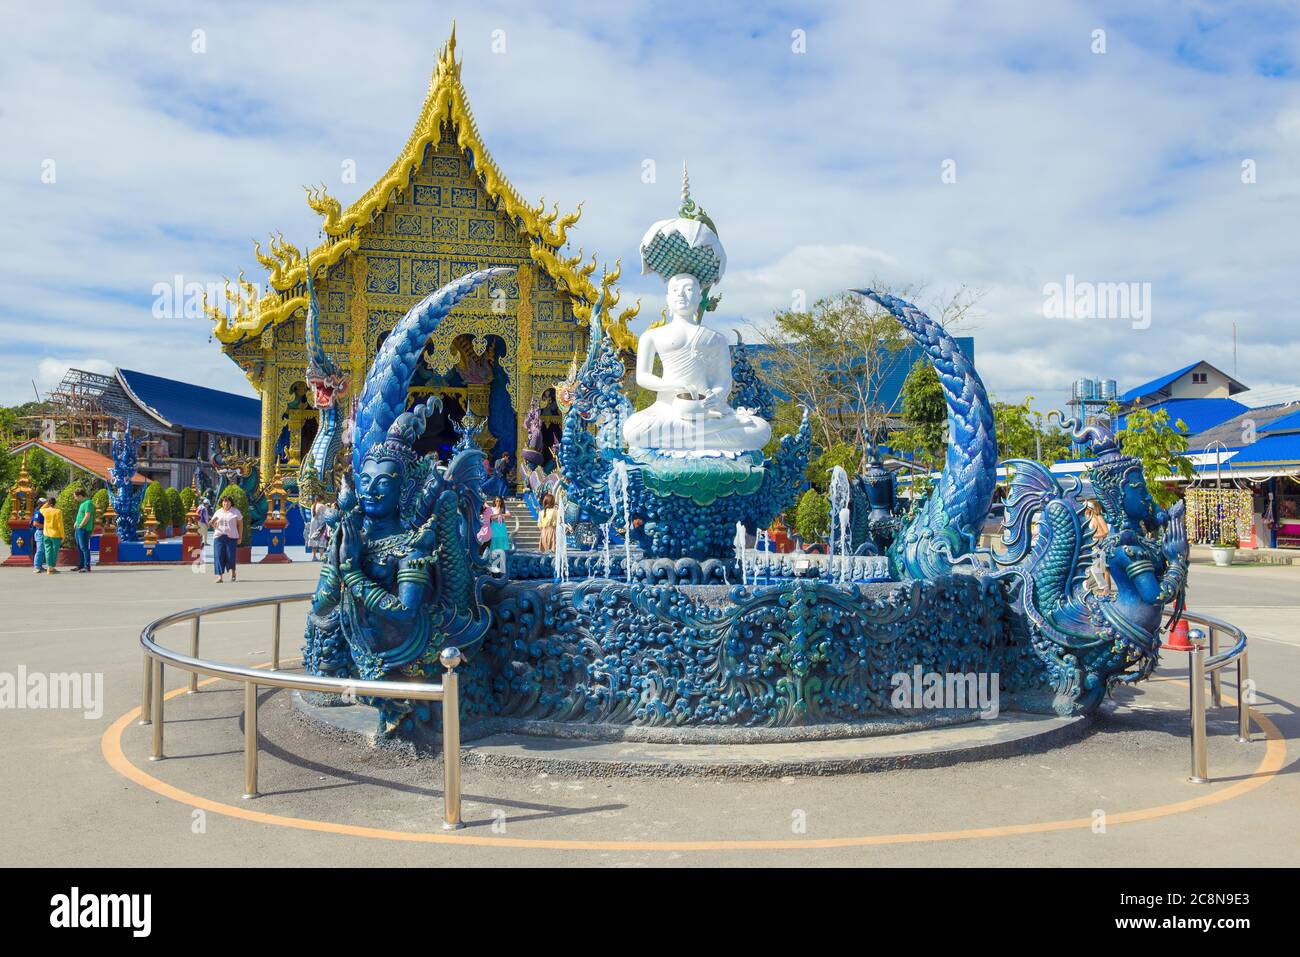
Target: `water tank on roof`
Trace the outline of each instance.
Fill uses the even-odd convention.
[[[1097,384],[1095,380],[1084,377],[1076,380],[1073,387],[1073,398],[1087,400],[1097,398]]]
[[[1117,396],[1117,381],[1113,379],[1101,380],[1100,387],[1099,398],[1109,400],[1114,400]]]

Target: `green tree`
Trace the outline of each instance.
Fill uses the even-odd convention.
[[[937,467],[943,458],[947,434],[947,405],[937,372],[928,361],[921,359],[914,364],[905,381],[902,390],[902,416],[903,428],[890,433],[889,445],[897,451],[913,456],[922,464],[931,468]]]
[[[11,539],[11,532],[8,523],[13,507],[12,492],[6,492],[3,499],[3,503],[0,506],[0,540],[9,545]]]
[[[860,450],[845,442],[837,442],[829,448],[822,450],[809,464],[806,471],[806,478],[810,485],[824,495],[829,491],[830,478],[833,467],[838,465],[845,469],[851,479],[859,473],[862,458]]]
[[[247,496],[241,488],[236,485],[227,485],[216,498],[215,503],[219,506],[221,499],[227,496],[231,497],[235,507],[243,517],[240,546],[248,546],[251,542],[251,523],[249,519],[249,504]]]
[[[1013,458],[1029,458],[1051,465],[1069,455],[1070,437],[1058,427],[1048,423],[1044,415],[1031,409],[1030,405],[1034,397],[1030,395],[1021,403],[992,402],[999,458],[1003,460]]]
[[[66,463],[37,447],[28,451],[27,466],[33,490],[36,494],[53,493],[69,484],[71,477],[71,469]]]
[[[811,487],[802,494],[795,511],[795,529],[806,544],[825,540],[829,533],[829,498]]]
[[[1139,459],[1153,500],[1163,508],[1167,508],[1180,498],[1179,490],[1165,484],[1162,479],[1177,476],[1189,481],[1194,475],[1192,461],[1186,457],[1188,428],[1181,418],[1170,424],[1168,411],[1162,408],[1153,410],[1138,406],[1126,413],[1124,427],[1115,433],[1120,449],[1126,454]],[[1119,413],[1118,404],[1112,404],[1109,409],[1113,420]]]
[[[763,450],[765,456],[770,459],[776,454],[780,446],[780,441],[783,436],[796,434],[802,422],[802,410],[798,402],[791,400],[777,400],[775,407],[775,412],[771,423],[771,438]]]

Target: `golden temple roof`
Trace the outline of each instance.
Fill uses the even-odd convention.
[[[444,123],[454,124],[457,146],[473,158],[472,167],[488,195],[531,240],[530,256],[573,300],[573,310],[578,322],[587,321],[603,287],[608,296],[606,325],[618,348],[635,349],[636,339],[626,324],[637,313],[640,304],[624,310],[614,319],[612,311],[620,296],[611,287],[619,279],[620,267],[603,274],[598,287],[590,280],[596,268],[596,256],[584,263],[582,252],[570,258],[562,254],[569,228],[579,220],[582,207],[561,217],[557,203],[546,213],[544,201],[534,205],[527,203],[495,163],[482,140],[461,82],[454,21],[449,40],[440,51],[421,112],[404,147],[382,178],[346,209],[323,188],[306,187],[308,205],[323,218],[324,241],[304,255],[281,235],[270,241],[268,255],[256,241],[253,254],[268,272],[269,291],[259,295],[259,289],[240,274],[233,290],[227,279],[227,300],[234,307],[230,313],[205,302],[205,312],[214,322],[213,335],[224,344],[232,344],[262,333],[307,306],[306,261],[317,275],[360,246],[360,228],[377,216],[406,188],[414,171],[421,166],[426,146],[439,140]]]

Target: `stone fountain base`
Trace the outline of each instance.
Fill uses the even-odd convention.
[[[795,728],[671,729],[574,725],[494,719],[468,722],[463,729],[462,761],[467,765],[513,773],[544,773],[602,777],[636,776],[749,778],[836,774],[933,767],[1031,753],[1067,745],[1085,736],[1093,725],[1093,716],[1064,717],[1013,712],[985,721],[969,713],[885,717],[856,725]],[[376,709],[358,704],[338,709],[313,705],[294,692],[294,714],[319,732],[406,752],[414,759],[438,757],[440,744],[433,735],[398,741],[376,738]]]
[[[478,653],[461,669],[464,719],[509,719],[588,727],[681,729],[787,729],[803,738],[829,735],[807,729],[855,726],[908,712],[973,707],[975,703],[896,698],[897,675],[919,683],[928,676],[968,676],[996,686],[1001,708],[1025,705],[1044,688],[1040,664],[1029,648],[1023,623],[999,583],[967,574],[923,582],[844,585],[800,578],[753,586],[717,584],[662,584],[595,579],[579,582],[523,581],[488,583],[483,596],[494,622]]]

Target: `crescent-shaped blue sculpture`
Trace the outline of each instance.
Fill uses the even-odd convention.
[[[470,273],[440,288],[412,307],[384,341],[367,375],[357,407],[354,432],[353,467],[358,473],[366,453],[374,443],[382,441],[398,415],[405,411],[407,393],[424,345],[444,318],[458,302],[491,277],[512,272],[509,268],[497,267]]]
[[[993,415],[987,392],[975,367],[946,330],[913,304],[885,293],[864,289],[853,291],[870,299],[889,311],[925,353],[938,374],[948,410],[948,438],[944,470],[936,494],[932,494],[916,517],[906,525],[889,549],[892,574],[899,579],[927,579],[950,573],[953,560],[976,548],[980,529],[990,505],[996,480],[997,450]]]

